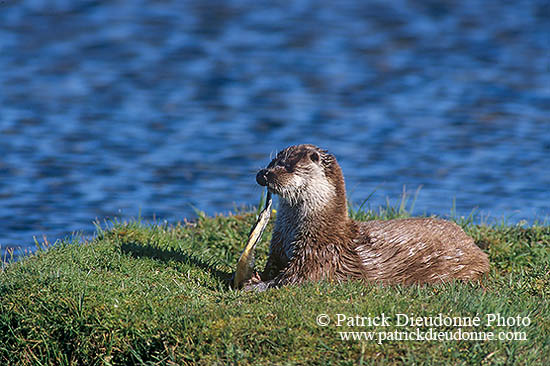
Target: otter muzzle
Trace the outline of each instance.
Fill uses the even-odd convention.
[[[268,173],[267,169],[262,169],[257,173],[256,178],[257,183],[262,186],[267,186],[267,177]]]

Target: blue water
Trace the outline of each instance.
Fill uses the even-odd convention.
[[[261,190],[255,183],[255,171],[266,165],[277,150],[294,143],[313,143],[333,151],[343,167],[351,199],[358,203],[374,192],[367,207],[398,201],[404,186],[412,193],[422,185],[414,212],[449,216],[455,199],[457,215],[504,218],[511,222],[543,220],[550,215],[550,6],[547,0],[367,1],[159,1],[6,0],[0,3],[0,244],[3,250],[18,247],[17,254],[34,248],[33,237],[53,241],[77,231],[91,235],[94,219],[140,217],[171,222],[195,217],[195,207],[211,215],[258,203]]]

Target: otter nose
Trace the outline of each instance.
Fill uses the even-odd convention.
[[[262,186],[266,186],[267,184],[267,176],[268,172],[266,169],[262,169],[257,173],[256,178],[257,183]]]

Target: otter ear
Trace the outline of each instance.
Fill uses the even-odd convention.
[[[317,163],[319,162],[319,154],[316,152],[311,152],[309,156],[312,162]]]

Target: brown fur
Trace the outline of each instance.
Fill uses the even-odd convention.
[[[348,217],[344,179],[341,169],[333,155],[312,145],[296,145],[281,151],[266,168],[257,173],[258,184],[267,186],[271,192],[281,196],[267,264],[260,276],[248,282],[245,288],[258,290],[290,284],[298,284],[304,281],[362,279],[390,284],[431,283],[455,279],[472,280],[478,279],[489,270],[488,257],[458,225],[448,221],[432,218],[419,218],[361,222],[354,221]]]

